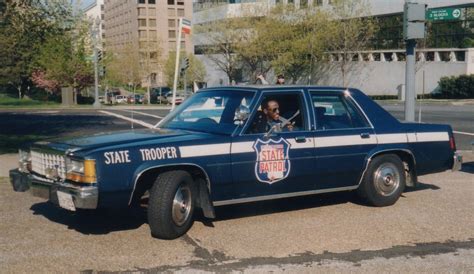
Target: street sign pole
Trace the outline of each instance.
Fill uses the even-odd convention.
[[[415,72],[416,74],[415,67],[416,60],[415,56],[416,40],[412,39],[406,41],[406,71],[405,80],[406,84],[405,107],[405,121],[415,121]]]
[[[404,7],[403,29],[404,33],[404,39],[406,42],[406,60],[405,83],[405,120],[411,122],[415,121],[415,103],[416,99],[415,96],[416,92],[415,90],[416,86],[415,81],[416,71],[415,67],[416,61],[416,39],[421,39],[425,38],[426,5],[413,2],[410,0],[406,0]]]

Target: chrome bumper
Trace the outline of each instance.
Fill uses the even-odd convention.
[[[457,171],[461,170],[462,164],[462,159],[463,161],[462,155],[457,152],[455,152],[453,157],[454,159],[452,170],[453,171]]]
[[[57,182],[47,181],[40,177],[19,171],[18,169],[10,170],[10,181],[15,192],[26,192],[28,189],[33,196],[44,198],[57,205],[59,205],[58,195],[58,191],[70,194],[72,198],[75,208],[84,209],[96,209],[98,204],[98,197],[99,195],[97,186],[78,186],[63,182]]]

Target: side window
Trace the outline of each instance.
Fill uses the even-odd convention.
[[[316,120],[316,128],[319,130],[342,129],[358,128],[369,127],[369,124],[353,103],[345,98],[341,95],[326,95],[312,94],[312,99]]]
[[[280,94],[282,93],[276,94],[271,93],[264,95],[259,103],[259,106],[256,114],[250,122],[250,125],[245,134],[254,134],[267,132],[274,126],[273,132],[278,132],[307,131],[308,127],[305,115],[305,107],[302,93]]]

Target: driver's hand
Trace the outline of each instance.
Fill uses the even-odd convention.
[[[293,123],[290,123],[286,126],[289,131],[293,131],[295,122],[291,122]]]

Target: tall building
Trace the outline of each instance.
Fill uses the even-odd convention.
[[[97,19],[99,23],[98,29],[99,33],[98,34],[99,42],[98,44],[99,48],[103,48],[103,42],[105,37],[104,28],[104,0],[95,0],[83,9],[84,13],[90,22],[94,23]]]
[[[126,46],[127,44],[140,51],[145,51],[149,42],[159,45],[162,59],[165,61],[170,51],[176,51],[176,47],[178,32],[178,19],[181,17],[192,20],[192,0],[105,0],[104,6],[105,42],[105,51],[115,51]],[[152,86],[159,86],[164,85],[164,76],[162,71],[157,71],[152,77]],[[193,50],[193,45],[191,39],[183,34],[181,41],[181,48],[191,53]]]

